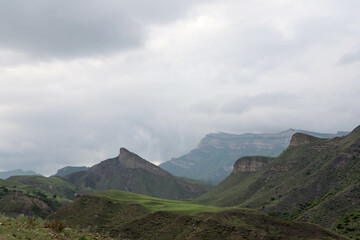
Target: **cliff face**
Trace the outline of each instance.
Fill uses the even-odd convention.
[[[296,133],[292,136],[289,147],[294,147],[304,145],[308,145],[316,141],[318,138],[305,134],[301,133]]]
[[[233,173],[244,172],[254,172],[258,171],[268,165],[269,163],[272,158],[271,157],[257,156],[247,156],[249,157],[244,157],[237,160],[234,165],[233,169]]]
[[[167,177],[171,176],[171,174],[151,163],[145,160],[136,154],[131,152],[124,148],[120,148],[120,153],[118,157],[118,160],[121,165],[125,168],[132,169],[142,169],[155,174],[162,176]]]

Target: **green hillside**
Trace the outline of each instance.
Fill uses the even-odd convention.
[[[108,191],[94,195],[83,195],[77,198],[74,203],[61,209],[50,217],[67,225],[76,226],[89,229],[93,231],[106,233],[117,239],[240,239],[345,239],[316,226],[310,224],[281,220],[257,211],[247,209],[211,207],[182,201],[167,200],[119,191]]]
[[[100,239],[107,240],[114,239],[109,237],[94,233],[91,233],[85,230],[78,230],[66,227],[65,225],[55,222],[51,222],[37,218],[29,218],[22,215],[15,218],[7,216],[0,214],[0,240],[16,240],[20,239],[35,240],[50,240],[54,239],[65,240],[74,239],[81,240]],[[63,230],[62,227],[65,227]]]
[[[259,209],[280,217],[316,223],[351,237],[360,237],[360,229],[356,222],[349,227],[350,216],[346,226],[344,218],[348,214],[355,216],[360,208],[360,126],[347,136],[330,139],[322,139],[299,133],[294,135],[288,148],[278,157],[270,161],[268,165],[254,172],[234,172],[221,183],[200,198],[198,202],[218,206],[238,206]]]
[[[0,180],[0,213],[3,213],[14,216],[21,214],[24,214],[28,216],[45,217],[60,208],[61,204],[55,199],[53,195],[46,192],[39,188],[32,186],[10,181],[11,180]]]
[[[15,176],[8,178],[9,179],[7,180],[21,184],[33,186],[42,190],[58,199],[60,201],[64,201],[73,200],[74,198],[74,194],[76,190],[75,186],[61,178],[56,176],[54,177],[32,176]]]

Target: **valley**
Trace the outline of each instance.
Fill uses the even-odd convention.
[[[288,147],[278,157],[258,156],[247,156],[238,158],[233,167],[232,173],[217,185],[212,186],[197,180],[177,177],[122,147],[118,156],[103,161],[89,168],[68,167],[58,173],[69,172],[48,177],[34,175],[14,176],[0,181],[0,209],[2,222],[7,224],[0,224],[0,238],[11,239],[18,234],[13,226],[17,224],[23,229],[22,233],[30,238],[31,227],[36,229],[38,236],[45,236],[41,239],[67,239],[65,235],[94,239],[97,233],[100,239],[335,239],[360,238],[360,178],[360,125],[346,136],[333,138],[320,138],[302,133],[294,133]],[[51,224],[65,227],[60,230],[45,228]],[[53,231],[52,238],[47,235],[49,231]]]

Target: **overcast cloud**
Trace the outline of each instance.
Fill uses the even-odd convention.
[[[0,0],[0,170],[29,169],[45,174],[54,174],[57,169],[69,165],[91,165],[117,155],[120,147],[125,147],[156,164],[189,152],[208,132],[276,132],[292,128],[323,132],[350,131],[360,123],[360,2],[356,0],[282,1],[249,0],[175,1],[122,1],[108,0],[100,1],[38,0],[28,1]]]

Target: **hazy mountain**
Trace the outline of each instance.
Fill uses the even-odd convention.
[[[24,171],[21,169],[16,169],[16,170],[0,172],[0,179],[6,179],[12,176],[21,175],[42,175],[33,171]]]
[[[340,233],[354,237],[360,233],[360,183],[360,125],[347,136],[330,139],[323,139],[300,133],[294,134],[288,148],[278,158],[261,158],[253,157],[240,159],[235,163],[233,173],[218,185],[200,198],[199,202],[219,206],[238,206],[264,210],[281,217],[316,223],[328,228],[334,229]]]
[[[71,175],[70,174],[82,171],[85,171],[89,169],[89,167],[83,166],[66,166],[66,167],[59,169],[55,175],[52,176],[58,176],[63,177],[67,175]]]
[[[174,158],[166,162],[159,165],[160,167],[176,176],[181,176],[211,182],[218,183],[231,173],[234,162],[239,158],[243,156],[252,156],[256,155],[269,156],[277,156],[281,153],[288,147],[291,138],[294,133],[300,132],[323,138],[331,138],[347,134],[347,132],[339,132],[335,134],[318,133],[301,130],[290,129],[283,132],[272,134],[257,134],[251,133],[241,134],[213,133],[206,135],[200,142],[197,148],[193,150],[189,153],[178,158]]]
[[[199,196],[206,192],[206,190],[198,185],[195,185],[175,177],[166,171],[155,165],[143,159],[139,156],[131,152],[124,148],[120,148],[120,156],[106,160],[92,167],[86,171],[79,172],[63,177],[78,187],[78,191],[83,192],[101,191],[103,190],[114,189],[137,193],[163,198],[172,199],[194,198]]]

